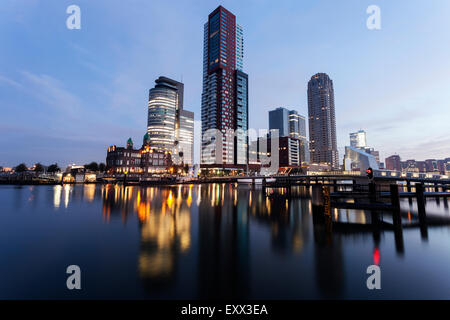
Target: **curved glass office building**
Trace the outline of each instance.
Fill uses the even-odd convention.
[[[182,108],[184,85],[181,83],[165,77],[159,77],[155,82],[156,84],[154,88],[150,89],[149,93],[148,112],[148,127],[149,143],[152,149],[160,151],[166,151],[173,153],[176,137],[175,133],[176,125],[176,118],[178,111]]]

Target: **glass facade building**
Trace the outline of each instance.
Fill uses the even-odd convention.
[[[362,149],[351,146],[345,146],[344,165],[344,169],[347,171],[359,171],[364,173],[366,169],[371,168],[374,170],[379,170],[378,162],[376,160],[375,156],[372,155],[362,150]]]
[[[209,14],[208,21],[204,26],[203,82],[202,101],[202,134],[201,163],[202,167],[231,168],[237,165],[246,165],[248,161],[248,146],[247,139],[238,129],[248,131],[248,76],[242,71],[243,67],[244,44],[242,27],[236,24],[236,18],[231,12],[220,6]],[[213,129],[222,134],[211,136],[207,134]]]
[[[270,111],[269,112],[269,131],[276,130],[278,130],[278,133],[280,137],[290,136],[290,132],[289,111],[286,109],[281,107],[274,110]]]
[[[170,153],[175,164],[186,164],[193,165],[193,146],[194,124],[194,115],[191,111],[183,110],[184,84],[166,77],[159,77],[155,82],[155,86],[149,92],[147,138],[148,144],[151,149],[157,151]]]
[[[306,124],[305,117],[299,115],[297,111],[293,110],[289,110],[281,107],[276,109],[269,112],[269,130],[279,130],[279,137],[290,137],[299,140],[298,144],[299,156],[299,163],[305,162],[309,162],[309,152],[308,141],[306,135]]]
[[[366,136],[366,132],[363,130],[359,130],[359,131],[351,133],[350,134],[350,146],[356,148],[363,148],[367,147]]]
[[[309,128],[310,148],[311,162],[318,163],[329,165],[333,169],[339,169],[339,162],[337,146],[336,129],[335,108],[333,82],[326,73],[319,73],[314,75],[308,83],[308,106]]]
[[[248,161],[248,92],[248,75],[238,70],[236,70],[236,115],[235,119],[236,123],[235,142],[235,164],[246,165]]]
[[[179,162],[185,165],[193,166],[194,148],[194,113],[186,110],[180,110],[178,120],[178,128],[177,132],[178,150]]]
[[[150,89],[149,93],[148,112],[148,124],[147,128],[149,136],[149,143],[152,148],[161,151],[173,152],[175,140],[175,129],[176,117],[179,107],[179,98],[177,82],[163,77],[161,77],[156,80],[156,84],[154,88]]]

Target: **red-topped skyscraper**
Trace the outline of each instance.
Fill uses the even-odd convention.
[[[236,169],[244,169],[248,162],[248,139],[247,135],[248,125],[248,76],[243,71],[243,37],[242,28],[236,24],[236,17],[224,7],[220,6],[208,15],[208,21],[204,26],[203,86],[202,99],[202,134],[201,167],[207,169],[231,170]],[[221,136],[211,134],[211,129],[215,129],[221,132]]]

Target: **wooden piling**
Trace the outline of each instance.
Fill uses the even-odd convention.
[[[428,239],[427,221],[426,217],[425,204],[424,189],[424,185],[422,184],[417,184],[416,187],[417,207],[418,205],[419,220],[421,236],[422,239]]]
[[[425,223],[426,221],[425,201],[424,194],[424,186],[421,182],[420,184],[416,184],[416,194],[417,202],[419,217],[419,222],[421,223]]]
[[[330,243],[331,243],[332,223],[331,205],[330,188],[329,186],[323,186],[322,190],[323,194],[324,204],[324,209],[325,223],[328,241]]]
[[[391,204],[394,210],[393,211],[393,219],[394,227],[399,228],[401,228],[401,223],[402,223],[401,219],[400,208],[400,202],[398,186],[397,184],[391,184],[390,186],[390,190]]]
[[[322,187],[324,206],[324,214],[331,217],[331,206],[330,191],[330,187],[326,186],[324,186]]]
[[[396,209],[400,210],[400,200],[399,196],[398,185],[396,184],[391,184],[390,187],[390,191],[391,205]]]
[[[323,194],[322,185],[320,184],[316,184],[312,185],[312,204],[316,206],[323,206],[324,204],[324,198]]]
[[[286,187],[287,191],[287,196],[290,197],[291,197],[291,180],[287,180],[287,189]]]
[[[376,187],[375,183],[371,182],[369,184],[369,196],[370,202],[376,202]]]
[[[400,227],[394,229],[394,235],[396,251],[398,255],[403,256],[404,254],[404,244],[402,228]]]

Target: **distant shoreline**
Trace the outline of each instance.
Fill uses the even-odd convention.
[[[224,179],[208,179],[185,181],[150,181],[134,182],[130,182],[125,184],[122,182],[106,182],[102,181],[90,182],[77,182],[79,183],[71,182],[50,182],[28,181],[13,181],[0,181],[0,185],[26,186],[45,185],[53,186],[58,185],[106,185],[134,186],[155,186],[178,185],[200,184],[221,183],[233,183],[237,182],[236,179],[228,178]]]

